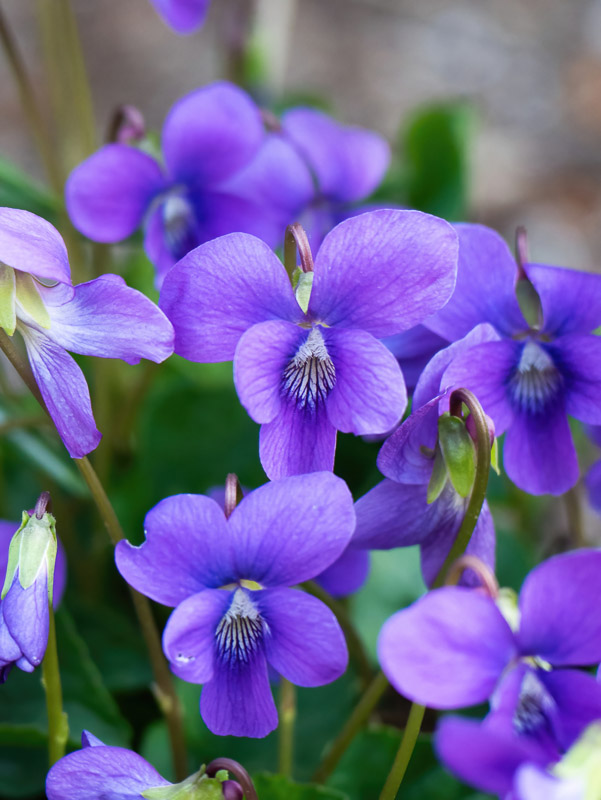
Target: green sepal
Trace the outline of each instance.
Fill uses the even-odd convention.
[[[51,325],[51,319],[34,280],[29,274],[18,271],[16,273],[16,294],[18,302],[27,313],[30,316],[44,329],[49,329]]]
[[[14,576],[19,564],[20,540],[19,535],[30,519],[27,512],[23,510],[21,525],[13,536],[10,543],[7,567],[5,579],[0,599],[4,598],[13,583]]]
[[[30,515],[24,511],[21,526],[12,538],[9,548],[9,555],[6,575],[1,597],[6,595],[12,584],[16,573],[21,586],[25,591],[36,581],[41,569],[45,568],[47,574],[49,603],[53,601],[53,581],[57,550],[57,541],[55,525],[55,519],[52,514],[45,512],[40,520],[34,514]]]
[[[304,272],[298,268],[293,274],[292,282],[295,289],[295,295],[298,303],[304,313],[307,313],[312,287],[314,275],[314,271]],[[295,283],[295,277],[297,272],[299,273]]]
[[[475,448],[472,440],[467,430],[463,419],[449,414],[443,414],[438,421],[439,443],[451,483],[459,495],[465,498],[471,493],[475,477]]]
[[[498,440],[495,436],[491,449],[491,467],[497,475],[500,475],[499,456]]]
[[[16,288],[15,271],[10,267],[0,262],[0,329],[4,329],[9,336],[13,335],[16,328]]]
[[[435,452],[433,468],[427,491],[427,503],[430,504],[437,500],[442,492],[447,481],[447,470],[440,447],[437,444]]]
[[[198,771],[180,783],[147,789],[140,794],[147,800],[223,800],[222,782],[228,778],[228,771],[220,770],[213,779],[206,774],[204,764]]]
[[[584,791],[581,796],[586,800],[595,800],[601,796],[601,760],[599,756],[601,745],[601,725],[598,721],[588,726],[559,762],[551,768],[551,772],[558,778],[569,781],[575,780],[580,782]]]
[[[495,602],[499,610],[512,631],[517,632],[519,629],[521,615],[519,607],[519,601],[517,593],[513,589],[506,587],[502,587],[499,591]]]

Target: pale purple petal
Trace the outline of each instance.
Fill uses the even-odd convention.
[[[6,678],[11,667],[22,658],[22,652],[20,647],[11,634],[6,624],[3,611],[4,601],[0,600],[0,685],[5,682]],[[34,670],[31,665],[26,671],[30,672]]]
[[[167,168],[174,179],[191,187],[201,187],[225,180],[250,161],[257,152],[264,138],[264,131],[259,109],[245,92],[232,84],[224,82],[217,82],[186,95],[173,106],[165,121],[162,134],[162,147]]]
[[[210,0],[151,0],[157,11],[166,23],[179,34],[188,34],[192,33],[202,26],[210,4]]]
[[[326,330],[324,336],[327,348],[336,369],[335,384],[328,396],[326,406],[329,420],[338,430],[358,435],[386,433],[400,421],[407,404],[407,395],[403,377],[397,361],[381,342],[365,331],[344,329]]]
[[[564,336],[547,346],[557,367],[560,371],[564,380],[566,403],[566,412],[580,420],[594,425],[601,424],[601,340],[600,336],[575,334]]]
[[[504,669],[517,654],[512,632],[493,601],[474,590],[461,587],[446,587],[431,592],[407,609],[399,612],[387,621],[381,631],[378,643],[378,656],[383,670],[395,689],[414,702],[440,709],[458,708],[482,702],[490,696]]]
[[[281,387],[286,366],[290,361],[307,335],[307,331],[287,321],[275,320],[256,324],[243,334],[236,348],[234,363],[234,380],[240,401],[254,421],[260,424],[270,422],[279,414],[287,401],[283,400]]]
[[[355,515],[351,493],[344,481],[327,471],[291,477],[263,485],[245,497],[234,510],[228,521],[228,534],[237,577],[252,579],[268,587],[293,585],[315,577],[337,559],[348,545],[355,527]]]
[[[285,589],[270,589],[259,594],[258,599],[262,617],[269,626],[269,631],[264,640],[266,657],[271,666],[285,678],[297,685],[309,687],[320,686],[334,681],[345,672],[348,662],[348,653],[344,635],[333,612],[318,599],[299,590]]]
[[[584,776],[576,774],[571,779],[559,779],[554,776],[531,764],[525,763],[516,771],[514,786],[516,800],[569,800],[586,800],[586,785]]]
[[[270,480],[300,474],[333,469],[335,456],[337,431],[328,418],[324,409],[320,408],[315,412],[309,409],[300,409],[291,401],[282,404],[280,413],[270,422],[262,425],[259,442],[259,453],[262,466]]]
[[[318,575],[315,579],[328,593],[335,597],[342,597],[352,594],[360,589],[368,577],[370,566],[370,555],[368,551],[350,546],[343,553],[332,565]]]
[[[278,717],[269,682],[266,661],[262,651],[257,651],[251,658],[249,662],[235,661],[231,664],[224,664],[215,670],[214,676],[202,689],[200,701],[200,710],[203,720],[212,733],[223,736],[229,735],[262,738],[277,727]]]
[[[10,208],[0,208],[0,261],[16,270],[29,273],[43,280],[71,284],[71,279],[67,250],[59,232],[46,220],[28,211]]]
[[[175,330],[175,349],[177,353],[193,361],[206,362],[224,361],[233,359],[236,346],[243,333],[254,324],[271,319],[285,319],[299,323],[303,316],[282,263],[264,242],[247,234],[231,234],[217,240],[206,243],[183,258],[168,274],[163,284],[159,305],[172,322]]]
[[[556,708],[551,717],[554,732],[560,747],[564,750],[569,749],[576,741],[587,726],[601,718],[601,686],[593,676],[579,670],[565,669],[563,670],[539,671],[538,678],[543,683],[555,702]]]
[[[163,650],[171,665],[171,669],[179,678],[192,683],[207,683],[214,675],[214,666],[216,642],[216,630],[231,601],[232,596],[231,592],[215,589],[208,589],[189,597],[179,604],[169,618],[163,634]]]
[[[115,553],[117,568],[128,583],[142,593],[167,606],[176,606],[188,597],[207,588],[217,588],[236,579],[232,570],[232,555],[231,536],[227,528],[224,512],[215,501],[202,495],[182,494],[165,498],[147,513],[145,520],[146,541],[137,548],[126,541],[118,542]]]
[[[599,607],[601,600],[601,582],[599,578],[601,567],[601,550],[585,549],[552,557],[535,568],[527,577],[520,592],[521,623],[518,638],[520,650],[524,655],[537,655],[556,666],[585,665],[601,663],[601,616],[590,611]]]
[[[543,324],[542,332],[558,337],[574,333],[587,334],[601,325],[601,275],[558,267],[532,263],[523,265],[528,276],[539,296],[542,307]]]
[[[170,785],[147,761],[137,754],[124,748],[107,746],[95,746],[85,748],[65,756],[52,767],[46,779],[46,793],[49,800],[113,800],[140,800],[141,793],[150,788]]]
[[[45,568],[29,588],[23,589],[16,575],[10,588],[2,601],[2,611],[7,630],[18,645],[22,654],[34,668],[41,664],[47,646],[49,625],[49,614],[47,572]]]
[[[577,456],[566,414],[563,398],[559,397],[540,414],[516,413],[506,435],[503,452],[503,466],[509,478],[519,487],[528,493],[537,495],[549,493],[555,495],[563,494],[577,482],[579,475]]]
[[[87,237],[95,241],[111,243],[127,238],[139,227],[153,199],[166,188],[167,182],[157,161],[146,153],[126,145],[112,144],[103,147],[78,166],[68,178],[65,189],[65,199],[67,210],[74,226]]]
[[[445,303],[451,295],[455,280],[457,249],[457,236],[449,224],[438,218],[416,211],[394,210],[378,210],[345,220],[326,236],[315,260],[315,276],[309,307],[309,316],[333,326],[361,328],[380,338],[404,331],[421,322]]]
[[[366,197],[376,189],[383,177],[390,161],[390,149],[386,141],[377,133],[356,127],[342,125],[321,111],[307,108],[298,108],[287,111],[282,117],[282,129],[306,160],[314,174],[321,194],[340,201],[349,202],[358,201]]]
[[[102,436],[97,429],[92,412],[89,391],[83,372],[72,358],[64,349],[53,342],[44,334],[27,327],[20,327],[27,349],[28,356],[33,373],[46,405],[59,434],[72,458],[81,458],[96,448]]]
[[[382,341],[398,360],[404,375],[408,390],[415,388],[422,372],[435,353],[448,344],[447,340],[432,332],[422,325],[417,325],[409,330],[386,338]]]
[[[46,333],[57,345],[76,353],[107,358],[120,358],[134,365],[144,358],[160,363],[173,353],[173,330],[170,322],[152,301],[140,292],[127,286],[121,277],[114,275],[106,275],[89,282],[77,285],[72,300],[62,305],[46,305],[51,319],[51,327]]]
[[[500,334],[511,335],[516,332],[527,331],[529,327],[521,312],[515,293],[517,277],[517,267],[507,245],[500,235],[493,230],[484,226],[471,224],[454,225],[459,237],[459,257],[456,288],[448,304],[425,322],[428,328],[451,341],[463,337],[479,323],[490,322]]]

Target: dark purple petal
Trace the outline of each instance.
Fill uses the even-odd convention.
[[[540,414],[516,413],[507,432],[503,452],[503,466],[508,476],[515,484],[528,493],[538,495],[547,493],[555,495],[563,494],[577,482],[579,473],[577,457],[562,397],[560,397]]]
[[[378,210],[345,220],[327,235],[315,259],[315,276],[308,312],[315,320],[343,327],[362,328],[378,338],[389,336],[410,329],[446,303],[454,287],[457,252],[457,239],[452,227],[442,220],[417,211]]]
[[[62,305],[46,305],[51,319],[51,327],[46,333],[57,345],[76,353],[108,358],[119,358],[133,364],[138,363],[142,357],[160,363],[173,353],[173,330],[170,322],[155,304],[143,294],[127,286],[121,277],[114,275],[106,275],[99,278],[77,286],[72,300]]]
[[[151,0],[157,11],[166,23],[179,34],[188,34],[192,33],[202,26],[210,4],[210,0]]]
[[[21,523],[8,521],[0,520],[0,578],[4,580],[8,563],[8,556],[10,543],[14,535],[19,528]]]
[[[59,434],[69,453],[72,458],[81,458],[96,448],[101,438],[93,417],[88,386],[82,371],[69,354],[45,335],[29,327],[20,327],[27,349],[27,353],[33,373],[46,405]]]
[[[386,141],[377,133],[364,129],[342,125],[321,111],[307,108],[298,108],[287,111],[282,117],[283,130],[306,160],[316,178],[318,189],[321,194],[340,201],[352,202],[362,200],[374,191],[382,179],[390,161],[390,149]]]
[[[327,471],[291,477],[263,485],[243,498],[228,520],[228,536],[237,577],[256,581],[267,587],[288,586],[313,578],[333,563],[342,553],[350,541],[355,525],[355,515],[351,493],[344,481]]]
[[[332,565],[318,575],[315,579],[328,593],[335,597],[343,597],[358,591],[364,583],[368,576],[370,567],[370,556],[368,551],[350,546],[343,553]]]
[[[146,221],[144,237],[144,248],[147,256],[155,268],[156,273],[155,280],[155,287],[160,290],[165,277],[168,272],[181,257],[189,252],[190,248],[176,257],[169,245],[164,223],[165,203],[159,203],[149,215]],[[186,241],[190,232],[186,231]],[[195,240],[194,246],[201,244]]]
[[[601,513],[601,459],[592,465],[587,474],[585,480],[589,501],[591,505],[597,512]]]
[[[491,694],[504,669],[516,655],[514,636],[492,599],[473,590],[461,587],[446,587],[432,591],[410,607],[397,613],[386,622],[379,636],[378,655],[383,670],[395,689],[412,701],[435,708],[448,709],[472,705],[486,700]]]
[[[154,197],[166,189],[167,183],[159,165],[155,159],[143,152],[127,145],[111,144],[105,146],[88,158],[71,173],[65,186],[65,200],[68,213],[75,227],[90,239],[101,242],[117,242],[130,236],[140,225]]]
[[[531,263],[523,265],[528,276],[539,296],[542,307],[543,324],[542,332],[558,337],[574,333],[587,334],[601,325],[601,275],[558,267]]]
[[[48,639],[49,619],[47,572],[44,568],[40,573],[32,585],[27,589],[23,589],[16,575],[10,588],[2,601],[2,611],[7,630],[20,649],[22,654],[34,668],[40,665],[45,653]]]
[[[147,761],[137,754],[124,748],[105,746],[92,746],[72,753],[62,758],[50,769],[46,781],[46,793],[49,800],[114,800],[140,800],[141,793],[150,788],[170,785]]]
[[[165,121],[162,134],[162,146],[166,164],[171,176],[178,182],[197,188],[225,180],[250,161],[257,152],[264,138],[263,125],[259,110],[248,95],[233,84],[218,82],[190,93],[178,101],[172,108]]]
[[[463,781],[482,791],[497,794],[504,798],[512,789],[514,775],[520,766],[527,763],[545,766],[548,762],[546,755],[530,738],[513,735],[508,730],[500,731],[474,720],[455,717],[447,717],[440,722],[436,731],[434,743],[437,754],[443,764]]]
[[[577,670],[567,669],[563,670],[539,671],[538,676],[555,701],[556,707],[551,719],[555,735],[561,750],[568,750],[576,741],[587,726],[601,718],[601,686],[593,676]]]
[[[417,325],[409,330],[386,338],[382,341],[398,360],[404,375],[407,387],[410,391],[414,389],[422,372],[429,361],[439,350],[447,345],[447,340],[430,331],[422,325]]]
[[[66,586],[67,570],[67,562],[64,547],[59,539],[57,542],[57,552],[55,566],[53,585],[53,608],[56,609],[60,604]],[[0,568],[0,574],[3,572]]]
[[[594,335],[579,335],[575,334],[562,337],[555,342],[547,346],[564,380],[567,413],[586,423],[601,424],[601,338]]]
[[[299,409],[293,401],[282,403],[280,414],[270,422],[262,425],[260,433],[259,453],[262,466],[270,480],[306,473],[334,469],[337,429],[330,422],[324,409],[319,407],[316,412],[309,409]]]
[[[427,486],[423,484],[402,484],[386,479],[379,483],[356,502],[355,507],[357,521],[356,530],[353,536],[353,546],[359,546],[366,549],[387,549],[418,544],[425,540],[432,532],[455,524],[455,513],[449,521],[444,515],[448,509],[446,504],[437,502],[427,505]]]
[[[427,327],[450,341],[454,341],[464,336],[479,323],[487,322],[493,325],[499,333],[507,335],[528,330],[529,326],[522,314],[515,293],[517,274],[516,264],[504,240],[493,230],[484,226],[471,224],[454,225],[459,237],[459,256],[456,289],[447,305],[426,322]]]
[[[0,208],[0,261],[17,270],[29,273],[45,281],[56,281],[67,284],[71,283],[70,269],[67,251],[63,240],[58,231],[46,220],[28,211],[10,208]]]
[[[177,606],[169,618],[163,634],[163,649],[171,665],[172,670],[179,678],[192,683],[206,683],[211,679],[214,673],[216,630],[219,622],[227,610],[231,600],[231,592],[215,589],[209,589],[189,597]]]
[[[82,749],[87,747],[106,746],[101,740],[89,732],[83,729],[81,737],[81,743]]]
[[[210,731],[215,734],[224,736],[228,735],[261,738],[268,734],[277,727],[278,717],[269,682],[266,661],[263,652],[259,649],[248,662],[238,661],[220,665],[215,671],[214,676],[202,689],[200,701],[200,711],[203,719]]]
[[[119,542],[114,553],[117,567],[128,583],[147,596],[167,606],[176,606],[188,597],[208,588],[217,588],[233,580],[231,538],[223,511],[215,501],[202,495],[183,494],[166,498],[149,511],[145,519],[145,542],[137,548],[126,541]]]
[[[367,332],[360,330],[337,329],[326,330],[324,338],[336,371],[335,383],[327,398],[326,405],[329,421],[340,431],[360,435],[385,433],[393,428],[401,419],[407,404],[407,396],[403,376],[397,361],[384,345]]]
[[[307,331],[289,322],[280,320],[271,320],[254,325],[242,335],[236,349],[234,364],[234,380],[240,401],[254,421],[260,424],[270,422],[279,414],[286,402],[282,396],[282,385],[285,369],[301,344],[307,337]]]
[[[594,664],[601,662],[601,616],[590,612],[601,604],[601,583],[599,577],[601,566],[601,550],[584,549],[550,558],[531,571],[523,584],[520,594],[521,623],[518,638],[520,652],[525,655],[536,655],[548,661],[555,666]]]
[[[206,362],[226,361],[233,359],[236,346],[242,334],[256,323],[272,319],[285,319],[299,323],[303,316],[282,263],[263,241],[245,234],[231,234],[220,239],[206,243],[188,254],[168,274],[162,287],[160,306],[172,322],[175,330],[175,349],[177,353],[193,361]]]
[[[333,612],[318,599],[298,590],[286,589],[270,589],[259,594],[258,599],[262,617],[269,626],[269,634],[265,636],[265,654],[270,665],[285,678],[297,685],[310,687],[319,686],[332,682],[342,675],[346,669],[348,661],[348,653],[344,635]]]

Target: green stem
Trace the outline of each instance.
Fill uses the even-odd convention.
[[[169,669],[163,653],[160,638],[148,599],[128,586],[142,633],[148,652],[156,684],[155,693],[159,705],[166,719],[170,740],[174,770],[177,780],[183,780],[188,773],[181,707]],[[79,459],[73,459],[87,485],[112,542],[115,546],[125,536],[113,507],[90,461],[86,457]],[[4,331],[0,330],[0,347],[45,411],[50,415],[27,362],[16,349],[11,340]]]
[[[56,638],[56,629],[54,613],[51,603],[49,603],[49,629],[47,646],[42,665],[42,682],[45,691],[48,722],[48,743],[49,765],[51,766],[64,756],[69,732],[67,716],[63,709],[63,703]]]
[[[282,676],[280,684],[279,715],[279,730],[278,755],[279,773],[286,777],[291,777],[293,766],[294,744],[294,729],[296,717],[296,687]]]
[[[401,784],[415,747],[425,712],[425,707],[414,703],[411,707],[400,746],[385,784],[378,800],[394,800]]]
[[[577,487],[575,485],[563,495],[564,499],[568,525],[568,532],[569,540],[575,548],[587,547],[587,542],[584,530],[582,511]]]

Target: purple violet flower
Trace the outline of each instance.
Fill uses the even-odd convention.
[[[590,504],[595,511],[601,514],[601,460],[597,460],[589,469],[585,478],[585,483]],[[587,426],[587,432],[592,441],[601,448],[601,426],[592,426]]]
[[[107,358],[119,358],[136,365],[143,357],[160,363],[173,352],[173,329],[163,313],[143,294],[126,286],[122,278],[116,275],[107,275],[77,286],[72,285],[66,247],[58,231],[44,219],[24,210],[0,208],[0,325],[10,337],[18,330],[24,340],[33,373],[49,412],[70,455],[74,458],[81,458],[94,449],[102,438],[93,418],[88,387],[83,372],[66,351]]]
[[[314,272],[302,273],[295,293],[282,263],[265,243],[245,234],[234,234],[202,245],[179,262],[168,275],[161,292],[160,305],[174,323],[177,354],[199,363],[234,360],[234,379],[241,402],[255,421],[261,424],[260,459],[269,478],[333,468],[337,430],[358,435],[385,433],[396,425],[405,410],[407,399],[401,370],[395,358],[378,339],[412,327],[445,303],[454,285],[456,242],[454,231],[445,221],[416,211],[379,210],[344,221],[327,236],[316,257]]]
[[[94,241],[113,243],[127,238],[143,224],[145,232],[145,251],[157,270],[157,286],[176,262],[201,243],[230,232],[239,231],[257,235],[275,246],[282,236],[281,229],[293,220],[285,202],[290,186],[310,186],[310,178],[302,161],[290,145],[280,141],[275,147],[261,148],[265,141],[265,133],[260,111],[248,95],[232,84],[220,82],[190,93],[176,103],[167,116],[162,131],[163,164],[141,149],[123,144],[107,144],[81,164],[71,173],[66,186],[66,205],[71,219],[78,230]]]
[[[601,324],[601,275],[531,263],[522,264],[525,274],[540,297],[542,320],[532,328],[522,314],[515,292],[518,275],[518,268],[506,244],[496,232],[480,225],[456,225],[460,243],[457,286],[450,303],[426,323],[431,330],[453,341],[480,323],[489,321],[503,338],[499,341],[483,343],[454,359],[444,378],[445,385],[464,386],[474,392],[495,424],[497,435],[505,432],[504,467],[511,481],[530,494],[561,494],[575,484],[579,475],[577,457],[568,423],[568,414],[586,423],[601,424],[601,338],[590,333]]]
[[[431,585],[438,574],[455,540],[467,508],[468,498],[459,496],[448,477],[437,498],[428,502],[429,486],[433,474],[438,436],[438,421],[442,412],[448,411],[450,390],[441,390],[441,378],[453,355],[465,351],[479,343],[499,338],[490,325],[480,325],[464,338],[434,356],[421,375],[414,393],[412,413],[383,444],[377,459],[378,468],[385,478],[356,502],[357,525],[352,546],[370,549],[388,549],[419,544],[422,572],[426,584]],[[495,555],[495,532],[492,518],[486,500],[466,552],[478,557],[494,571]],[[462,574],[461,583],[471,585],[478,580],[469,569]]]
[[[122,541],[116,546],[116,566],[130,585],[156,601],[174,608],[163,634],[163,648],[175,674],[186,681],[204,684],[200,704],[201,715],[210,730],[219,735],[263,737],[277,726],[278,719],[269,684],[267,664],[293,683],[303,686],[319,686],[337,679],[345,670],[348,657],[344,636],[333,613],[316,598],[290,587],[315,577],[338,558],[350,540],[355,523],[352,498],[345,482],[330,473],[313,473],[269,483],[246,495],[228,518],[215,500],[201,495],[182,495],[166,498],[148,513],[145,522],[146,540],[139,548]]]
[[[175,31],[180,34],[189,34],[193,33],[203,25],[210,4],[210,0],[151,0],[154,7],[164,21]]]

